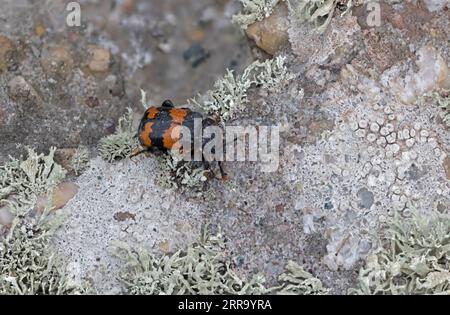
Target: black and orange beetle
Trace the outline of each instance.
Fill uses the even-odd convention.
[[[181,126],[189,129],[191,136],[190,142],[193,146],[194,138],[194,123],[195,119],[201,119],[202,124],[202,128],[216,124],[211,118],[204,118],[202,114],[191,110],[188,108],[176,108],[170,100],[165,100],[160,107],[149,107],[145,112],[140,122],[138,130],[137,136],[141,145],[144,149],[132,155],[132,157],[144,152],[167,152],[173,149],[178,144],[182,137],[180,133],[177,129]],[[224,171],[222,161],[218,161],[219,168],[223,179],[227,179],[227,175]],[[202,153],[202,159],[207,169],[211,166]],[[206,142],[202,140],[202,148]]]

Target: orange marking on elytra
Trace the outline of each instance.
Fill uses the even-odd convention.
[[[150,140],[150,135],[152,131],[153,122],[147,122],[146,124],[145,122],[144,130],[140,133],[139,137],[143,146],[147,147],[151,147],[152,145],[151,138]]]
[[[158,113],[159,111],[156,107],[152,107],[148,109],[147,108],[146,114],[146,118],[149,119],[154,119]]]
[[[182,124],[186,117],[188,113],[189,112],[185,109],[180,108],[170,109],[170,115],[172,119],[175,124]]]
[[[168,129],[164,132],[163,137],[163,147],[166,149],[171,150],[174,146],[175,145],[180,146],[179,142],[178,144],[177,142],[181,139],[181,129],[180,125],[172,123]]]

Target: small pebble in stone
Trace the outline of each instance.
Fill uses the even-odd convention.
[[[393,114],[392,114],[388,116],[388,120],[390,120],[391,121],[396,119],[396,116]]]
[[[419,130],[423,127],[422,126],[420,123],[416,122],[415,124],[414,122],[414,129],[418,131]]]
[[[377,143],[377,144],[384,147],[384,145],[385,147],[387,143],[385,138],[382,137],[378,138]]]
[[[370,209],[374,202],[374,194],[366,188],[362,188],[357,192],[358,200],[359,198],[358,205],[361,208]]]
[[[76,184],[69,182],[65,182],[60,184],[55,188],[55,189],[53,193],[52,200],[52,205],[54,210],[60,209],[66,205],[77,193],[79,188]]]
[[[389,133],[389,131],[387,127],[382,127],[380,130],[380,134],[383,136],[387,136]]]
[[[416,135],[416,130],[412,129],[410,131],[410,137],[414,138]]]
[[[88,63],[88,65],[89,69],[93,72],[106,72],[109,68],[109,67],[111,60],[111,56],[110,52],[105,49],[100,47],[93,46],[89,48],[90,55],[90,59]]]

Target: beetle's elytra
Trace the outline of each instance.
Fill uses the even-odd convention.
[[[137,135],[140,143],[144,150],[133,155],[136,155],[142,152],[158,150],[165,151],[172,150],[177,143],[181,140],[181,135],[179,129],[180,125],[190,130],[192,136],[191,141],[191,145],[193,145],[194,129],[194,123],[195,119],[201,119],[203,127],[207,126],[212,124],[212,120],[208,118],[205,119],[202,114],[193,111],[187,108],[176,108],[170,100],[165,100],[160,107],[149,107],[145,112],[142,118],[139,126]],[[223,170],[222,164],[219,160],[219,167],[222,174],[222,178],[228,177]],[[202,158],[208,168],[209,163]]]

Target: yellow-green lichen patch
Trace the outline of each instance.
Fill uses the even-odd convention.
[[[289,0],[288,3],[289,8],[294,18],[298,19],[302,23],[310,23],[319,34],[324,33],[330,23],[333,16],[334,11],[337,5],[343,1],[335,0]],[[346,12],[351,8],[353,4],[352,0],[346,2],[347,9]]]
[[[167,154],[157,158],[156,183],[165,188],[177,188],[200,189],[202,188],[207,180],[207,174],[209,171],[204,169],[203,163],[183,161],[179,158],[171,154]]]
[[[12,158],[11,161],[0,167],[0,205],[7,205],[13,212],[19,212],[29,210],[29,206],[34,205],[38,196],[42,196],[47,197],[52,192],[56,185],[60,183],[67,173],[61,166],[54,162],[55,147],[50,149],[49,155],[37,154],[32,148],[27,148],[28,155],[27,159],[22,161]]]
[[[70,162],[70,168],[74,171],[76,175],[78,175],[86,168],[89,161],[89,152],[88,148],[84,146],[80,146],[75,152]]]
[[[274,8],[280,0],[240,0],[242,7],[242,11],[237,14],[233,16],[232,21],[243,29],[245,29],[251,24],[255,22],[260,21],[269,16],[272,12]]]
[[[293,261],[289,261],[285,269],[285,272],[279,276],[279,280],[282,284],[281,286],[275,289],[276,293],[280,295],[324,295],[330,293],[330,289],[325,288],[320,280],[308,272],[304,270],[304,268]]]
[[[204,234],[201,240],[197,243],[192,244],[170,256],[157,257],[150,254],[145,250],[135,250],[122,243],[116,243],[118,254],[124,263],[124,269],[119,277],[125,286],[128,294],[147,294],[151,295],[164,294],[171,294],[175,295],[186,294],[192,295],[203,294],[263,294],[268,291],[264,286],[264,279],[257,275],[249,281],[238,276],[231,266],[231,262],[226,255],[226,246],[221,235],[212,236]]]
[[[70,282],[64,273],[61,261],[56,256],[49,248],[50,243],[50,239],[52,232],[39,222],[35,222],[21,218],[16,220],[9,232],[0,244],[0,295],[38,295],[81,294],[85,292],[85,289]]]
[[[437,101],[438,105],[443,111],[442,118],[443,116],[443,120],[450,128],[450,96],[443,97],[441,96],[437,93],[434,94],[434,99]],[[447,93],[449,93],[448,90]]]
[[[112,162],[131,156],[132,152],[138,147],[138,142],[135,136],[136,132],[133,128],[133,112],[130,107],[127,112],[124,116],[119,119],[117,129],[115,133],[111,135],[105,137],[100,140],[98,147],[100,153],[103,159],[111,163]]]
[[[215,82],[213,89],[209,91],[198,99],[190,100],[195,104],[200,107],[208,114],[213,116],[219,120],[225,122],[235,117],[238,112],[242,110],[249,101],[247,97],[248,90],[253,87],[260,87],[274,93],[282,88],[294,78],[293,74],[289,73],[285,64],[286,58],[282,56],[275,57],[277,58],[267,60],[263,62],[255,61],[245,69],[242,75],[235,75],[232,70],[227,70],[227,74]]]
[[[352,293],[365,294],[450,294],[450,214],[435,212],[425,214],[421,214],[414,212],[411,218],[407,219],[395,216],[391,221],[384,238],[385,246],[377,253],[368,257],[366,266],[361,269],[359,277],[359,287],[355,290],[351,290]]]

